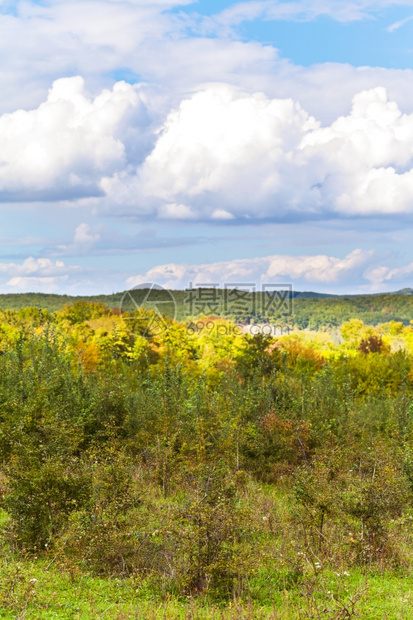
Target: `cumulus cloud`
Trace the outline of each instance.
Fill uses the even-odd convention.
[[[367,267],[374,257],[374,251],[365,251],[358,249],[341,258],[324,255],[302,256],[275,255],[262,258],[242,259],[197,265],[171,263],[157,266],[140,275],[130,277],[127,281],[127,286],[132,287],[147,282],[153,282],[172,289],[187,288],[191,282],[194,286],[234,284],[251,283],[258,285],[266,283],[285,282],[285,280],[316,285],[324,285],[341,284],[350,278],[363,272]]]
[[[153,150],[135,175],[122,174],[102,180],[102,187],[112,199],[143,213],[157,213],[161,218],[173,213],[173,205],[187,205],[179,208],[180,217],[197,217],[201,219],[236,219],[247,222],[258,219],[316,218],[338,216],[372,216],[380,214],[408,214],[413,212],[413,114],[402,114],[396,102],[389,100],[385,89],[380,87],[355,95],[350,115],[340,117],[328,126],[324,126],[292,99],[270,99],[262,94],[249,94],[227,86],[216,85],[199,92],[182,102],[178,109],[169,114]]]
[[[87,197],[102,197],[95,205],[111,214],[125,212],[134,215],[164,219],[250,222],[258,220],[301,220],[343,216],[367,216],[413,213],[413,114],[404,114],[383,87],[360,92],[353,99],[351,111],[325,126],[293,99],[271,99],[261,93],[252,94],[240,89],[220,84],[211,85],[186,98],[167,117],[160,130],[155,131],[146,96],[140,88],[120,81],[94,98],[86,96],[83,78],[75,77],[57,80],[49,92],[48,99],[35,110],[22,110],[0,116],[0,198],[3,202],[51,200],[75,201]],[[85,237],[77,245],[88,246]]]
[[[148,123],[146,108],[138,89],[124,82],[116,83],[112,90],[105,90],[92,100],[84,94],[84,80],[80,77],[58,79],[50,89],[47,100],[36,109],[28,111],[21,110],[0,116],[0,200],[7,201],[70,199],[103,194],[99,184],[103,176],[125,168],[131,159],[139,160],[139,137],[143,149],[145,142],[145,128]]]
[[[159,209],[159,214],[161,218],[169,219],[173,220],[178,219],[186,220],[196,218],[196,215],[193,211],[189,206],[182,204],[170,203],[164,203]]]
[[[74,255],[89,254],[94,246],[100,241],[101,235],[97,232],[93,231],[89,224],[85,223],[81,223],[76,228],[72,243],[65,245],[58,245],[57,248],[53,248],[54,255]]]
[[[47,100],[35,110],[14,112],[0,116],[0,197],[1,201],[76,200],[87,197],[105,197],[101,204],[110,214],[123,209],[134,215],[155,216],[164,219],[232,221],[308,219],[321,217],[408,214],[413,212],[413,114],[403,114],[395,101],[390,100],[385,89],[381,87],[361,92],[354,97],[351,112],[324,126],[293,99],[271,99],[260,93],[253,94],[225,85],[212,85],[183,100],[177,109],[170,112],[160,131],[155,132],[150,119],[146,97],[137,86],[119,82],[92,99],[86,96],[82,77],[58,79],[50,90]]]
[[[76,278],[84,274],[85,270],[78,266],[67,266],[60,260],[55,261],[45,258],[36,259],[32,257],[28,257],[22,264],[10,263],[0,263],[0,278],[4,287],[8,290],[14,290],[20,292],[31,292],[42,291],[53,292],[60,289],[67,284],[70,278]]]
[[[413,263],[410,263],[399,267],[391,267],[384,265],[373,266],[366,271],[365,277],[371,284],[373,290],[380,290],[383,285],[389,283],[402,283],[406,282],[411,287],[411,277],[413,273]]]
[[[67,264],[62,260],[53,260],[49,258],[35,258],[31,256],[21,263],[13,262],[0,262],[0,287],[1,293],[39,292],[78,295],[110,294],[121,289],[126,276],[124,272],[119,272],[107,268],[87,267],[77,264]]]
[[[215,87],[196,94],[190,99],[182,102],[179,110],[170,114],[163,131],[153,151],[143,165],[140,178],[146,195],[169,201],[189,202],[201,208],[219,214],[226,214],[227,219],[234,216],[233,208],[239,215],[253,203],[258,207],[268,194],[276,193],[288,168],[285,154],[297,148],[303,133],[316,127],[316,122],[291,100],[272,101],[260,95],[244,96],[226,87]]]

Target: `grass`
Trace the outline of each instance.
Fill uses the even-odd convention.
[[[410,618],[413,605],[413,577],[406,573],[398,575],[393,572],[366,572],[356,569],[340,574],[326,570],[317,575],[306,575],[295,582],[284,582],[285,589],[278,573],[267,571],[257,576],[251,584],[250,594],[257,597],[257,590],[261,589],[260,600],[250,599],[246,596],[240,600],[221,603],[192,598],[176,598],[166,595],[163,600],[154,596],[146,584],[131,578],[123,579],[105,579],[53,566],[46,559],[18,561],[4,558],[1,563],[0,592],[1,597],[0,618],[22,619],[96,620],[100,619],[181,620],[291,620],[305,618],[318,618],[336,620],[347,618],[361,618],[365,620],[398,620]]]
[[[81,564],[71,564],[67,557],[56,556],[54,550],[37,557],[14,555],[10,550],[6,535],[9,516],[0,510],[0,619],[32,620],[107,620],[135,619],[144,620],[300,620],[307,619],[340,620],[355,618],[366,620],[404,620],[412,617],[413,601],[413,578],[411,568],[411,539],[395,525],[395,533],[403,540],[405,560],[397,570],[390,563],[381,570],[376,567],[363,569],[347,565],[345,547],[339,546],[333,565],[325,556],[323,567],[312,564],[310,554],[304,559],[303,547],[295,538],[290,522],[292,508],[287,488],[250,482],[245,489],[244,499],[253,498],[256,506],[248,526],[254,534],[251,562],[255,562],[255,569],[236,600],[220,601],[199,597],[174,596],[148,577],[140,575],[126,578],[102,578],[83,568]],[[154,494],[153,505],[161,500]]]

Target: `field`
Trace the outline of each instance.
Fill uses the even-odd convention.
[[[296,331],[276,338],[242,333],[229,318],[208,316],[196,321],[209,327],[195,330],[192,323],[163,318],[143,308],[121,315],[99,302],[77,301],[56,311],[25,308],[0,312],[0,618],[283,619],[410,618],[413,598],[413,328],[399,320],[369,326],[357,317],[342,324],[338,340],[327,331]]]

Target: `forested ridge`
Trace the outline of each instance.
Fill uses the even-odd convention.
[[[252,295],[247,295],[247,307],[240,313],[229,308],[225,309],[222,305],[217,305],[214,313],[243,323],[260,322],[285,322],[300,329],[319,329],[323,327],[339,327],[344,322],[356,317],[371,325],[378,325],[384,322],[397,321],[408,325],[413,318],[413,296],[410,289],[396,293],[334,296],[308,292],[289,292],[293,299],[287,310],[280,311],[275,308],[264,313],[260,312],[260,304],[251,304]],[[64,306],[78,302],[95,303],[102,303],[109,308],[131,311],[135,309],[132,304],[127,292],[121,292],[108,295],[73,297],[65,295],[35,293],[7,294],[0,295],[0,309],[13,310],[35,307],[53,312],[62,310]],[[188,292],[183,290],[168,291],[175,302],[175,319],[183,321],[191,317],[191,309],[188,303]],[[153,290],[153,295],[162,298],[164,291]],[[261,294],[257,292],[256,295],[259,300]]]
[[[400,321],[382,321],[380,325],[369,325],[355,317],[341,325],[339,343],[325,331],[297,331],[278,337],[246,334],[231,320],[214,316],[198,317],[198,321],[176,321],[142,308],[120,314],[102,303],[78,301],[55,312],[35,307],[0,311],[0,618],[97,618],[109,607],[112,618],[404,618],[411,608],[410,577],[413,566],[413,327]],[[407,313],[410,297],[397,307]],[[319,300],[326,305],[340,300]]]

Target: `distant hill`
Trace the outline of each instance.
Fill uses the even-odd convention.
[[[75,303],[76,301],[97,302],[101,302],[110,308],[119,308],[126,291],[124,291],[108,295],[75,296],[41,293],[0,294],[0,309],[4,310],[9,309],[17,310],[27,307],[35,307],[55,311],[62,309],[65,305]],[[338,297],[337,295],[307,291],[303,292],[295,291],[292,294],[293,298],[317,298],[321,299],[334,298]],[[185,291],[179,290],[170,292],[179,299],[186,295]]]
[[[101,302],[111,308],[118,307],[122,298],[123,293],[118,293],[111,295],[79,296],[74,296],[40,293],[21,293],[17,294],[0,294],[0,308],[4,310],[18,310],[27,307],[35,307],[52,311],[60,310],[66,305],[75,303],[76,301]]]
[[[338,297],[337,295],[324,293],[311,292],[311,291],[302,292],[294,291],[293,294],[293,298],[316,298],[321,299],[334,298]]]
[[[255,299],[247,295],[224,307],[213,301],[212,289],[199,289],[199,299],[189,303],[188,291],[153,291],[152,302],[162,301],[164,305],[158,307],[170,314],[171,304],[165,304],[164,298],[165,293],[175,300],[176,308],[175,318],[182,321],[199,316],[224,316],[243,323],[256,322],[267,322],[290,325],[303,329],[315,329],[336,327],[353,318],[358,318],[367,324],[375,325],[386,322],[395,321],[408,325],[413,319],[413,289],[407,288],[393,293],[361,295],[332,295],[308,291],[285,294],[285,303],[266,303],[272,301],[259,293]],[[108,308],[132,311],[141,305],[139,298],[135,303],[127,293],[120,292],[110,295],[74,296],[36,293],[0,294],[0,310],[18,310],[28,307],[42,308],[52,312],[60,310],[66,305],[81,301],[104,303]],[[218,291],[222,298],[224,291]]]
[[[413,295],[413,288],[406,288],[399,290],[392,294],[399,295]]]
[[[125,291],[107,295],[75,296],[39,293],[0,294],[0,309],[7,310],[7,309],[18,310],[27,307],[35,307],[51,311],[57,311],[62,309],[65,305],[72,304],[78,301],[95,302],[101,302],[110,308],[119,308],[125,295]],[[302,292],[294,291],[292,294],[293,298],[317,298],[324,299],[338,297],[335,295],[313,292]],[[187,295],[184,290],[170,291],[177,298],[178,303]]]

